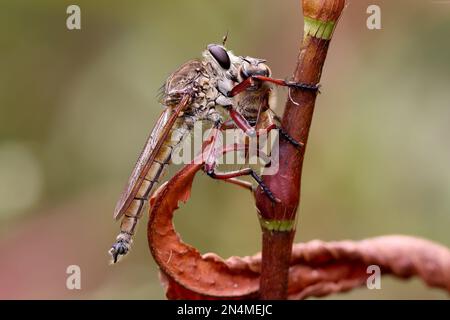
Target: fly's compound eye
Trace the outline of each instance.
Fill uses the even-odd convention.
[[[230,68],[231,64],[230,58],[228,54],[224,48],[222,46],[214,44],[212,44],[207,46],[210,53],[223,69],[227,70]]]

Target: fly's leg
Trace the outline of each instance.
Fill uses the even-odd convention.
[[[251,137],[256,136],[256,132],[254,127],[250,125],[247,119],[235,109],[233,105],[233,101],[231,99],[231,95],[228,99],[224,96],[220,96],[215,102],[219,104],[225,108],[228,112],[231,118],[230,120],[223,122],[219,128],[222,130],[237,128],[241,129],[246,135]],[[230,90],[229,92],[223,94],[229,94]]]
[[[253,191],[254,191],[252,183],[236,178],[229,178],[222,181],[236,185],[245,189],[252,192]]]
[[[297,149],[302,149],[300,148],[304,147],[304,143],[298,141],[294,138],[279,125],[274,122],[271,120],[269,125],[266,128],[262,129],[263,131],[268,132],[269,132],[274,129],[277,129],[280,136],[280,137],[284,139]],[[258,130],[257,134],[259,137],[261,130],[259,130]]]
[[[292,81],[288,81],[281,79],[275,79],[273,78],[256,75],[255,78],[261,81],[264,81],[272,83],[281,86],[286,86],[286,87],[298,89],[303,90],[307,90],[320,93],[320,85],[316,84],[312,84],[302,83]]]
[[[304,143],[302,143],[296,140],[291,136],[285,130],[278,126],[275,127],[278,129],[280,136],[296,148],[299,149],[303,148],[304,147]]]
[[[275,196],[271,190],[267,187],[261,178],[253,169],[249,168],[234,171],[226,172],[220,172],[212,168],[208,169],[205,167],[205,171],[211,178],[230,182],[229,180],[237,177],[246,176],[251,176],[257,183],[261,188],[265,194],[269,197],[272,202],[280,202]]]
[[[229,112],[236,126],[243,130],[248,135],[251,137],[259,136],[263,133],[267,133],[274,129],[278,129],[280,136],[297,148],[301,148],[304,144],[296,140],[288,133],[278,125],[271,120],[267,127],[257,130],[255,130],[251,123],[245,119],[243,115],[236,110],[230,106]]]
[[[209,152],[205,161],[203,168],[207,175],[214,179],[221,180],[232,183],[239,181],[240,185],[243,186],[242,181],[234,178],[245,176],[251,176],[257,183],[261,188],[266,195],[274,202],[280,202],[273,193],[265,184],[259,175],[251,168],[246,168],[239,170],[227,172],[218,172],[215,168],[217,162],[217,158],[219,154],[224,154],[231,151],[236,151],[240,149],[247,149],[247,145],[232,144],[234,145],[225,146],[220,152],[216,152],[214,146],[216,142],[214,138],[210,150],[214,150]],[[253,188],[246,184],[245,187],[248,188]]]
[[[268,82],[281,86],[285,86],[291,88],[314,91],[314,92],[318,92],[320,88],[320,85],[302,83],[298,83],[293,81],[287,81],[280,79],[276,79],[259,75],[254,75],[249,77],[240,83],[235,86],[232,90],[227,93],[228,97],[233,97],[240,93],[244,91],[253,85],[255,81],[259,81]]]
[[[273,118],[271,118],[271,123],[274,127],[274,128],[278,129],[280,136],[287,141],[292,145],[298,149],[303,148],[305,144],[299,141],[298,141],[294,138],[286,131],[281,127],[281,118],[275,113],[273,113]]]
[[[231,105],[227,105],[223,104],[227,110],[231,118],[231,119],[226,121],[222,123],[220,129],[222,130],[238,128],[244,131],[245,135],[252,137],[258,136],[262,133],[259,131],[255,130],[256,123],[252,123],[249,121]],[[278,129],[280,136],[297,148],[303,147],[303,143],[297,141],[278,125],[271,121],[267,127],[262,129],[264,133],[268,132],[273,129]],[[250,77],[233,88],[228,94],[230,97],[234,96],[243,91],[247,88],[252,85],[252,78]],[[310,85],[304,85],[304,87],[312,88]],[[271,79],[277,81],[282,81],[284,80]],[[294,83],[286,83],[290,85]]]
[[[219,132],[228,129],[237,128],[233,120],[228,120],[223,122],[221,118],[217,120],[216,116],[212,118],[208,116],[206,119],[214,123],[212,130],[208,138],[205,140],[204,149],[202,152],[201,156],[205,163],[212,167],[215,165],[217,154],[225,154],[232,151],[244,150],[248,149],[246,145],[242,145],[234,144],[224,147],[217,152],[216,148],[217,139]],[[235,177],[231,177],[222,181],[233,184],[243,188],[250,191],[253,191],[253,186],[250,182],[238,179]]]
[[[244,132],[247,136],[251,137],[255,137],[256,135],[256,131],[254,127],[250,125],[250,124],[246,118],[233,107],[231,105],[227,108],[231,118],[236,126]]]

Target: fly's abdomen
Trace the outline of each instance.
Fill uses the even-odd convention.
[[[160,148],[159,152],[155,156],[146,175],[143,180],[139,189],[130,205],[124,214],[121,223],[121,234],[134,235],[138,221],[141,217],[146,203],[164,174],[168,166],[171,162],[171,159],[174,148],[178,146],[183,140],[185,136],[189,133],[189,129],[187,125],[183,123],[176,123],[176,124],[167,137]]]

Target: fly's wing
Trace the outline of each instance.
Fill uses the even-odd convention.
[[[189,105],[191,98],[191,94],[184,94],[179,104],[173,107],[169,106],[164,110],[150,134],[133,170],[131,175],[119,200],[116,205],[113,217],[116,219],[120,218],[128,208],[136,195],[142,183],[144,178],[147,174],[152,163],[159,150],[168,136],[172,127],[182,111]]]
[[[168,106],[161,115],[147,140],[146,144],[138,160],[126,186],[116,206],[114,213],[114,218],[119,219],[128,208],[136,195],[156,156],[167,137],[179,114],[191,103],[192,95],[187,92],[192,91],[195,81],[199,75],[205,72],[202,62],[198,60],[190,60],[184,64],[169,76],[164,86],[162,94],[162,101],[164,105]]]
[[[188,88],[192,88],[195,81],[201,74],[206,72],[203,65],[201,61],[197,60],[190,60],[181,66],[174,72],[169,76],[163,88],[162,87],[163,91],[161,97],[161,102],[165,105],[171,105],[178,104],[182,97],[182,93]]]

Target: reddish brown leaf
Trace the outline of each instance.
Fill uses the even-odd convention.
[[[160,188],[152,200],[152,208],[148,225],[148,239],[151,252],[167,279],[168,285],[168,298],[187,298],[224,297],[228,298],[239,297],[253,297],[258,288],[259,275],[244,265],[236,265],[231,262],[225,262],[220,257],[211,254],[202,256],[196,249],[182,242],[175,231],[172,223],[173,213],[178,207],[178,201],[187,201],[195,174],[201,169],[202,164],[191,164],[186,166],[167,183]]]
[[[295,244],[293,249],[289,279],[289,299],[301,299],[311,296],[323,296],[338,292],[347,291],[361,285],[365,285],[368,278],[367,267],[371,265],[376,265],[380,267],[382,275],[393,275],[400,278],[408,278],[414,276],[421,278],[427,285],[443,289],[450,293],[450,249],[428,240],[407,236],[393,235],[378,237],[360,241],[321,242],[317,240],[304,244]]]

